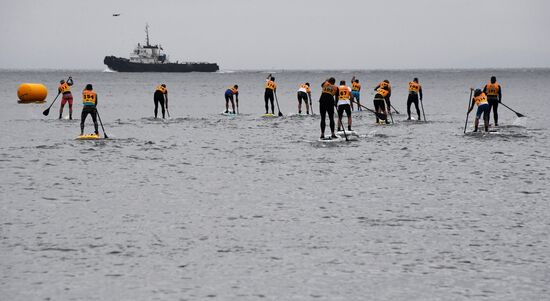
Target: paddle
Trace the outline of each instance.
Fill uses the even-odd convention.
[[[518,116],[516,117],[522,118],[520,117],[524,117],[526,116],[522,114],[517,112],[506,105],[504,103],[500,102],[501,104],[513,112]]]
[[[360,104],[358,101],[354,100],[351,100],[354,102],[360,107],[367,110],[368,111],[376,115],[379,119],[383,119],[384,115],[373,110],[368,108],[368,107],[365,106]]]
[[[467,113],[466,118],[464,129],[464,133],[465,135],[466,131],[468,120],[469,115],[470,111],[471,102],[472,98],[473,88],[469,89],[471,90],[468,102],[468,109]]]
[[[274,89],[274,94],[278,109],[278,116],[281,117],[284,115],[281,113],[277,97],[276,92]]]
[[[165,95],[166,99],[166,111],[169,119],[170,118],[171,118],[168,108],[168,98],[167,94]]]
[[[421,98],[420,100],[421,106],[424,119],[425,123],[427,121],[425,115],[424,111],[423,102]]]
[[[396,107],[392,107],[394,106],[390,104],[390,107],[394,109],[396,113],[397,114],[401,114],[394,108]],[[390,117],[391,115],[391,109],[389,111],[390,113]],[[392,122],[393,124],[393,121]]]
[[[312,102],[311,96],[309,93],[308,97],[309,95],[309,99],[310,107],[311,115],[315,115],[313,111]]]
[[[393,107],[390,103],[390,107],[388,107],[388,113],[389,113],[392,124],[394,123],[393,117],[391,112],[391,108]],[[397,114],[399,114],[395,108],[393,109],[395,110]],[[386,103],[387,105],[387,100]]]
[[[349,141],[347,135],[347,134],[343,125],[342,118],[341,119],[339,115],[338,118],[340,122],[340,125],[338,125],[342,127],[343,134],[344,132],[345,140],[348,141]],[[337,105],[335,104],[336,111],[338,111]],[[339,113],[337,112],[336,112],[337,114]],[[342,116],[343,118],[343,113]]]
[[[102,122],[101,118],[97,109],[96,107],[96,113],[98,117],[101,127],[103,131],[104,137],[105,139],[109,138],[106,133]]]
[[[54,100],[47,109],[43,111],[43,115],[46,116],[48,116],[50,111],[50,109],[53,105],[58,97],[61,93],[62,92],[58,92],[58,93]]]

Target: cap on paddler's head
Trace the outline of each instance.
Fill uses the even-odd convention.
[[[85,88],[85,90],[93,90],[92,84],[87,84]]]
[[[161,84],[162,87],[166,88],[166,84]]]
[[[61,81],[60,79],[60,84],[66,83],[64,82],[66,81],[62,79]]]

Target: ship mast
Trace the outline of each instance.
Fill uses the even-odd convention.
[[[148,29],[149,27],[147,22],[146,25],[145,29],[146,35],[146,45],[149,46],[150,46],[149,41],[149,36]]]

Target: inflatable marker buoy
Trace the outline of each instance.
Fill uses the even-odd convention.
[[[35,83],[24,83],[19,86],[17,91],[18,99],[18,103],[44,103],[48,93],[47,88],[43,84]]]

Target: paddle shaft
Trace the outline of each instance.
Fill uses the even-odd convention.
[[[421,106],[424,119],[424,121],[427,121],[425,115],[424,111],[423,102],[421,98],[420,100]]]
[[[464,133],[465,135],[466,131],[468,120],[471,104],[473,90],[471,88],[470,96],[469,96],[467,112],[465,124],[464,129]]]
[[[58,93],[54,100],[47,109],[43,111],[43,115],[48,116],[49,114],[50,109],[53,105],[57,99],[58,97],[61,93],[62,92],[58,92]]]
[[[274,96],[276,101],[278,110],[278,114],[279,116],[283,116],[283,114],[281,113],[278,101],[277,95],[275,90],[272,92],[274,92]]]
[[[309,97],[310,110],[312,115],[314,115],[312,104],[312,102],[311,95],[308,95]]]
[[[401,114],[394,108],[396,107],[392,107],[394,106],[390,104],[390,110],[389,108],[390,115],[391,117],[391,108],[393,108],[397,114]],[[393,124],[393,121],[392,122]]]
[[[518,116],[516,117],[523,117],[526,116],[522,114],[517,112],[506,105],[504,103],[500,102],[500,104],[501,104],[513,112]]]
[[[391,112],[391,108],[393,107],[390,103],[390,106],[388,108],[388,112],[390,116],[390,118],[392,122],[393,125],[394,122],[393,117]],[[386,99],[386,103],[387,105],[387,101]],[[397,110],[395,111],[399,114],[397,111]]]
[[[104,138],[108,138],[108,136],[105,131],[101,118],[97,109],[96,107],[96,113],[98,117],[102,130],[103,130]]]
[[[168,108],[168,97],[166,93],[166,111],[169,118],[171,118]]]
[[[365,109],[370,112],[374,114],[380,119],[382,119],[383,115],[373,110],[368,108],[368,107],[365,106],[360,104],[358,101],[352,100],[352,102],[354,102],[360,107]]]

